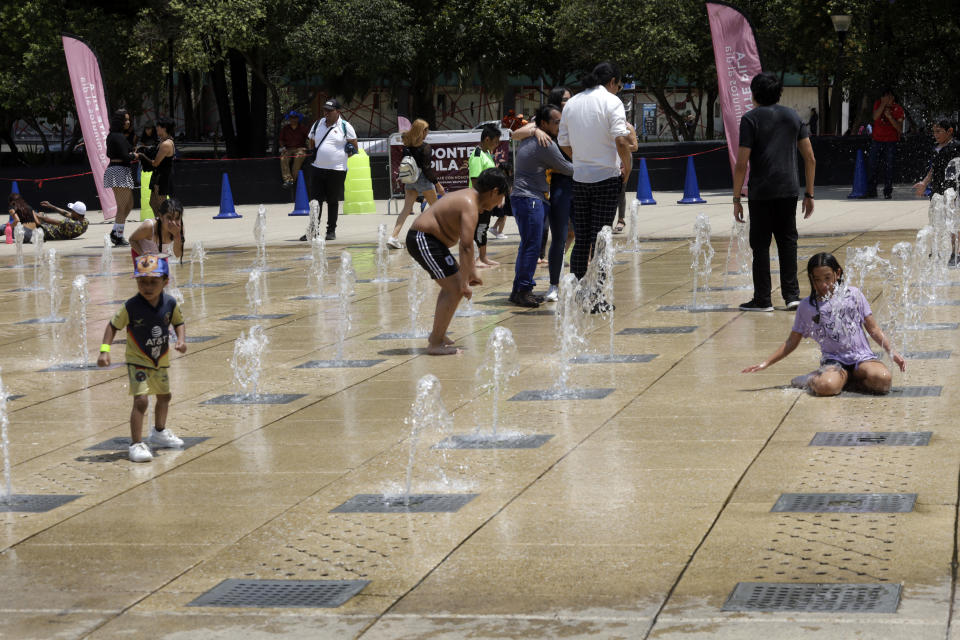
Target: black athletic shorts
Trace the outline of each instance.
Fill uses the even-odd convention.
[[[456,274],[459,270],[459,266],[447,247],[434,237],[421,231],[410,229],[406,237],[406,247],[408,252],[413,258],[418,263],[430,274],[432,279],[439,280]]]
[[[487,232],[489,228],[491,220],[491,211],[484,211],[479,213],[477,227],[475,231],[475,241],[479,248],[487,245]]]

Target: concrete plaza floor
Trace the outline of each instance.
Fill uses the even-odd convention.
[[[643,362],[574,365],[572,387],[613,389],[602,400],[509,401],[520,391],[550,388],[554,377],[555,328],[550,304],[531,312],[508,305],[517,229],[489,249],[502,266],[483,271],[474,306],[494,314],[454,319],[450,333],[465,352],[440,359],[419,354],[424,340],[376,339],[381,333],[408,331],[409,256],[391,251],[388,274],[401,282],[357,284],[343,358],[380,360],[366,368],[298,368],[311,360],[332,359],[337,300],[296,300],[307,292],[305,220],[285,216],[290,206],[268,206],[268,260],[266,313],[283,317],[260,321],[268,338],[260,391],[299,396],[282,405],[216,405],[202,402],[233,392],[231,358],[235,338],[255,322],[226,318],[248,312],[244,286],[255,255],[252,230],[257,206],[237,206],[245,218],[218,222],[212,209],[187,209],[187,243],[202,240],[208,253],[204,288],[182,288],[189,350],[172,358],[170,428],[190,440],[184,450],[160,450],[151,464],[131,464],[119,440],[129,435],[126,369],[41,372],[76,341],[76,326],[16,323],[47,314],[45,295],[15,290],[33,282],[33,269],[14,269],[13,246],[0,245],[2,377],[9,394],[10,450],[14,494],[79,496],[46,512],[0,512],[0,638],[691,638],[960,638],[954,619],[960,438],[956,430],[958,322],[960,271],[938,289],[940,303],[924,308],[926,330],[911,332],[912,357],[890,396],[817,399],[788,386],[791,377],[815,368],[819,352],[811,340],[768,371],[745,376],[738,372],[773,351],[789,332],[793,314],[676,311],[691,300],[689,236],[697,213],[709,213],[715,234],[714,287],[701,302],[732,307],[750,297],[749,276],[722,274],[731,217],[729,194],[704,193],[707,205],[677,206],[678,193],[656,193],[660,205],[641,209],[642,254],[619,253],[615,270],[615,352],[647,355]],[[501,397],[500,428],[550,438],[530,449],[433,449],[445,435],[430,430],[418,442],[413,492],[474,495],[451,512],[354,513],[334,510],[356,495],[394,493],[403,486],[411,442],[406,418],[422,375],[437,375],[456,435],[489,425],[492,397],[476,381],[487,339],[497,326],[513,331],[522,367]],[[927,222],[925,200],[848,201],[845,190],[820,188],[813,218],[799,223],[801,265],[811,253],[879,244],[884,255]],[[90,274],[87,349],[93,361],[103,328],[120,302],[135,293],[125,249],[114,250],[114,276],[98,278],[101,237],[110,227],[94,224],[84,238],[55,244],[61,257],[64,314],[73,275]],[[869,593],[855,612],[723,610],[737,583],[872,585],[873,592],[900,592],[893,613],[873,612]],[[217,607],[190,604],[229,579],[364,581],[362,589],[338,607]],[[911,510],[899,513],[771,512],[786,493],[917,494]],[[351,251],[359,278],[373,278],[376,227],[392,216],[341,216],[337,241],[328,243],[330,292],[340,250]],[[831,432],[933,432],[926,446],[809,446],[816,433]],[[587,338],[593,352],[608,349],[608,326],[595,318]],[[882,323],[882,284],[870,274],[866,289]],[[429,324],[435,295],[432,288],[418,320]],[[189,278],[186,264],[175,268],[181,286]]]

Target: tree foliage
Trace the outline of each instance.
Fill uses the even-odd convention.
[[[24,0],[0,4],[0,137],[9,142],[13,121],[23,120],[41,132],[40,120],[59,122],[74,109],[60,38],[61,30],[83,37],[99,53],[111,109],[123,105],[137,113],[145,95],[156,105],[169,102],[166,79],[175,71],[189,135],[198,135],[203,116],[199,91],[205,82],[213,88],[229,153],[263,153],[270,129],[276,132],[283,109],[290,105],[293,83],[320,85],[325,92],[350,98],[377,86],[388,88],[410,114],[434,121],[436,83],[480,84],[493,93],[506,90],[510,76],[541,77],[547,87],[561,83],[572,72],[588,70],[600,60],[614,60],[644,89],[655,96],[674,130],[681,116],[667,99],[669,88],[701,96],[693,108],[699,112],[705,93],[708,106],[716,96],[716,80],[706,12],[702,0],[530,0],[519,7],[504,0],[144,0],[135,4],[114,0],[82,5],[62,0]],[[868,117],[872,100],[882,86],[893,86],[916,123],[956,111],[960,89],[960,22],[953,19],[955,0],[730,0],[754,21],[765,69],[800,74],[818,87],[824,130],[839,111],[832,89],[841,86],[854,105],[853,119]],[[854,18],[842,50],[829,15],[842,11]]]

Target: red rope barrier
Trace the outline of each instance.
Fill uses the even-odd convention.
[[[707,150],[690,154],[681,155],[669,157],[646,157],[643,159],[650,160],[668,160],[685,158],[704,154],[709,153],[723,149],[727,149],[726,145]]]
[[[304,154],[295,156],[272,156],[237,158],[178,158],[177,162],[196,161],[241,161],[264,160],[274,160],[287,157],[293,158],[298,157],[311,157],[313,154]],[[93,175],[89,170],[88,172],[45,178],[4,178],[0,177],[0,181],[15,182],[32,182],[36,184],[38,188],[42,188],[43,182]],[[703,151],[690,154],[666,157],[644,157],[644,159],[657,161],[679,159],[713,152],[727,148],[726,145]]]

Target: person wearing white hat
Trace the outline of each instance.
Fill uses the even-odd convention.
[[[39,212],[35,214],[39,226],[44,229],[44,240],[67,240],[77,238],[87,230],[89,222],[86,218],[86,205],[80,201],[72,202],[67,204],[67,210],[52,205],[49,201],[41,201],[40,206],[45,209],[51,210],[63,216],[62,220]]]

